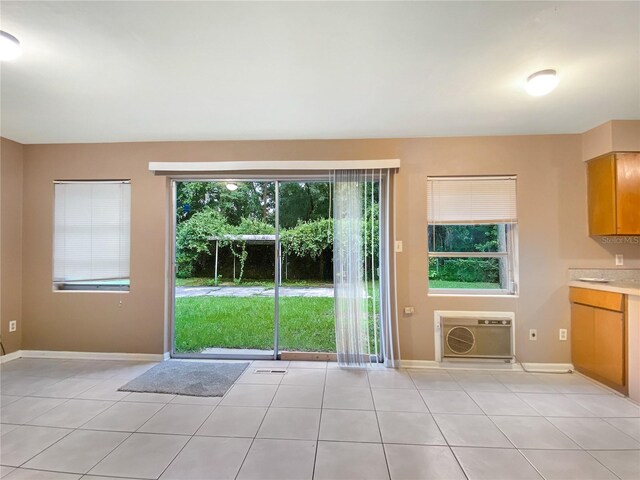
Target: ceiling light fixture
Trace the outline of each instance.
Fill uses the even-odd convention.
[[[226,182],[226,188],[230,191],[235,191],[238,189],[238,185],[236,183],[232,182]]]
[[[22,53],[22,49],[20,43],[17,38],[10,34],[4,31],[0,31],[0,61],[8,61],[13,60],[19,57]]]
[[[542,96],[549,93],[555,89],[559,82],[556,70],[550,69],[539,71],[529,76],[527,80],[526,91],[533,96]]]

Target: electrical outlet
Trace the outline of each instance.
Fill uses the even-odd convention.
[[[529,332],[529,340],[532,341],[537,341],[537,329],[530,329]]]
[[[403,242],[400,240],[396,240],[395,243],[395,252],[399,253],[403,252]]]
[[[9,332],[15,332],[17,329],[17,321],[14,320],[9,322]]]
[[[404,308],[404,312],[406,315],[410,315],[414,313],[415,312],[415,308],[411,306],[405,306]]]
[[[616,254],[615,257],[615,265],[618,266],[623,266],[624,264],[624,259],[622,254]]]
[[[559,340],[562,341],[566,341],[567,339],[567,329],[559,329]]]

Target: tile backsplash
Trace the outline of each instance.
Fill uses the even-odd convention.
[[[571,268],[569,270],[569,280],[572,281],[587,277],[592,278],[603,278],[610,281],[621,282],[640,283],[640,269],[623,269],[617,268],[605,269],[607,268],[599,269],[593,269]]]

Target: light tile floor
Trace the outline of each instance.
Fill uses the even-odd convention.
[[[0,365],[0,476],[3,480],[144,479],[204,480],[209,479],[390,479],[396,480],[437,479],[640,479],[640,407],[581,376],[457,370],[341,370],[333,364],[305,362],[254,362],[223,398],[199,398],[170,395],[117,392],[117,388],[155,364],[138,362],[22,359]],[[286,374],[255,374],[255,367],[286,367]]]

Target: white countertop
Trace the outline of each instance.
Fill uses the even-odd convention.
[[[634,296],[640,296],[640,285],[636,282],[613,281],[606,283],[591,282],[574,280],[569,282],[569,286],[573,287],[604,291],[617,293]]]

